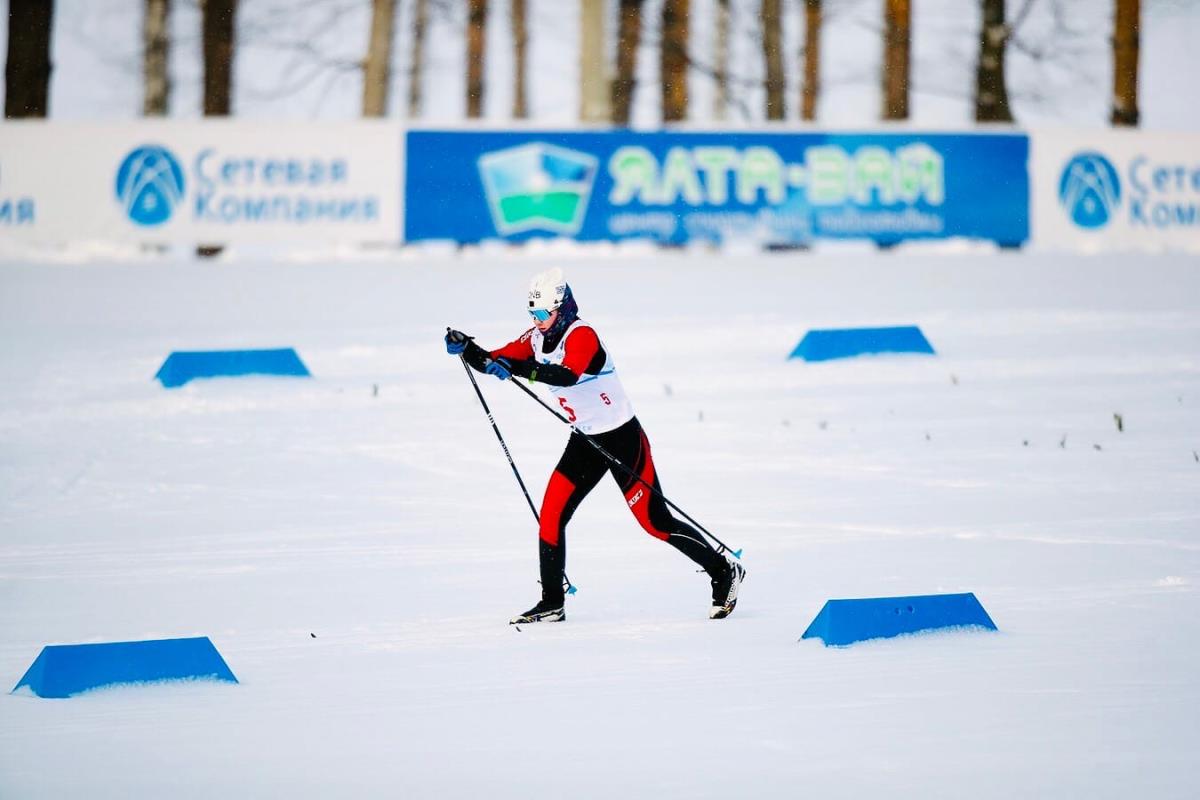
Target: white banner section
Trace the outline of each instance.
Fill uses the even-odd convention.
[[[142,121],[119,124],[75,124],[51,122],[6,122],[0,125],[0,238],[49,243],[100,241],[197,244],[399,244],[401,227],[403,128],[388,122],[312,123],[261,123],[230,120],[209,120],[192,122]]]
[[[1200,135],[1112,131],[1052,131],[1031,133],[1033,243],[1051,249],[1093,252],[1116,250],[1200,250]]]

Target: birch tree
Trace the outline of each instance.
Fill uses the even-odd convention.
[[[804,12],[805,26],[805,33],[802,70],[803,78],[801,90],[801,119],[808,121],[816,120],[816,108],[819,95],[820,81],[820,37],[822,21],[822,13],[821,0],[805,0]]]
[[[411,59],[409,73],[407,115],[410,120],[420,118],[422,102],[422,82],[425,38],[428,21],[428,0],[415,0],[413,14],[412,30]]]
[[[367,54],[364,65],[363,80],[363,96],[362,113],[364,117],[382,117],[386,115],[391,77],[391,67],[393,32],[395,13],[395,0],[372,0],[372,17]]]
[[[203,112],[205,116],[228,116],[231,112],[233,62],[235,51],[235,20],[238,0],[202,0],[202,40],[204,79]]]
[[[483,116],[485,83],[483,72],[485,65],[486,25],[488,9],[488,0],[469,0],[468,8],[467,51],[467,83],[466,88],[467,118],[479,118]]]
[[[625,126],[629,125],[632,100],[636,85],[637,52],[640,44],[643,0],[619,0],[619,20],[617,41],[616,74],[612,82],[611,101],[612,120],[614,124]]]
[[[760,20],[762,31],[762,44],[765,66],[766,116],[767,120],[783,120],[785,116],[784,96],[785,84],[781,38],[780,0],[761,0],[760,11]]]
[[[729,102],[729,44],[730,22],[730,0],[717,0],[715,27],[714,62],[714,80],[715,86],[713,116],[717,121],[723,121],[727,118]]]
[[[884,0],[884,55],[882,65],[882,118],[886,120],[903,120],[909,117],[909,74],[911,27],[911,0]]]
[[[166,116],[169,111],[169,99],[171,87],[169,75],[169,53],[170,43],[169,28],[170,0],[145,0],[143,22],[143,115],[148,116]]]
[[[1140,0],[1116,0],[1114,17],[1113,52],[1114,77],[1111,121],[1114,126],[1137,126],[1139,122],[1138,93],[1138,81],[1140,46]]]
[[[49,85],[52,69],[50,51],[54,6],[53,0],[9,0],[7,54],[5,78],[5,118],[30,118],[47,117]]]
[[[662,15],[660,53],[660,73],[662,100],[662,117],[664,122],[684,121],[687,117],[688,95],[687,73],[688,69],[689,0],[664,0]]]
[[[607,120],[610,115],[609,105],[610,99],[606,87],[604,37],[605,0],[580,0],[580,95],[581,99],[580,118],[586,122],[599,122]]]
[[[979,122],[1013,122],[1013,117],[1009,105],[1005,69],[1005,56],[1009,30],[1006,20],[1005,0],[982,0],[982,18],[980,34],[980,46],[977,64],[975,91],[975,120]]]
[[[512,115],[514,119],[524,119],[528,117],[527,76],[527,51],[528,33],[526,0],[511,0],[510,13],[514,52],[514,77],[513,108]]]

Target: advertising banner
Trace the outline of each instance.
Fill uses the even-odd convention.
[[[398,125],[374,122],[289,124],[207,120],[195,122],[145,121],[107,125],[25,122],[0,124],[0,236],[49,243],[92,241],[237,244],[398,243],[401,225],[402,135]]]
[[[1029,235],[1028,138],[1023,134],[701,132],[427,131],[407,133],[405,239],[475,242],[492,238],[519,241],[532,237],[562,236],[587,241],[641,238],[666,243],[744,239],[764,244],[803,244],[818,239],[867,239],[887,244],[912,239],[970,238],[1020,245]]]
[[[1089,131],[1035,132],[1032,136],[1032,160],[1034,168],[1034,241],[1038,246],[1096,252],[1110,250],[1200,250],[1200,135],[1103,130]]]
[[[40,182],[41,172],[28,156],[31,147],[36,146],[38,140],[32,126],[0,124],[0,242],[9,239],[30,238],[34,236],[39,224],[39,199],[43,199],[45,187]]]

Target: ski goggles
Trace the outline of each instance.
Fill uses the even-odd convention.
[[[537,309],[529,309],[529,313],[534,320],[538,322],[547,322],[554,312],[553,310]]]

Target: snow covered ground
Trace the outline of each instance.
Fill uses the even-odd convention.
[[[109,689],[62,701],[0,694],[0,798],[131,797],[1194,797],[1200,776],[1200,313],[1200,270],[1194,257],[1095,258],[848,250],[817,255],[595,250],[569,257],[554,250],[407,253],[395,260],[305,263],[0,264],[0,677],[13,687],[44,644],[210,635],[242,683]],[[460,366],[441,349],[446,324],[496,343],[523,330],[525,280],[551,263],[564,263],[583,309],[614,352],[673,500],[744,553],[749,574],[737,612],[726,622],[706,620],[708,583],[679,555],[642,532],[607,482],[582,507],[570,529],[569,574],[579,586],[566,624],[515,629],[505,622],[537,596],[533,522]],[[832,650],[798,638],[826,598],[974,590],[1001,631],[909,637]],[[150,378],[171,349],[296,346],[316,378],[211,380],[165,391]],[[785,357],[808,327],[919,323],[940,354],[809,365]],[[566,431],[514,389],[485,377],[480,381],[526,480],[539,495]]]

